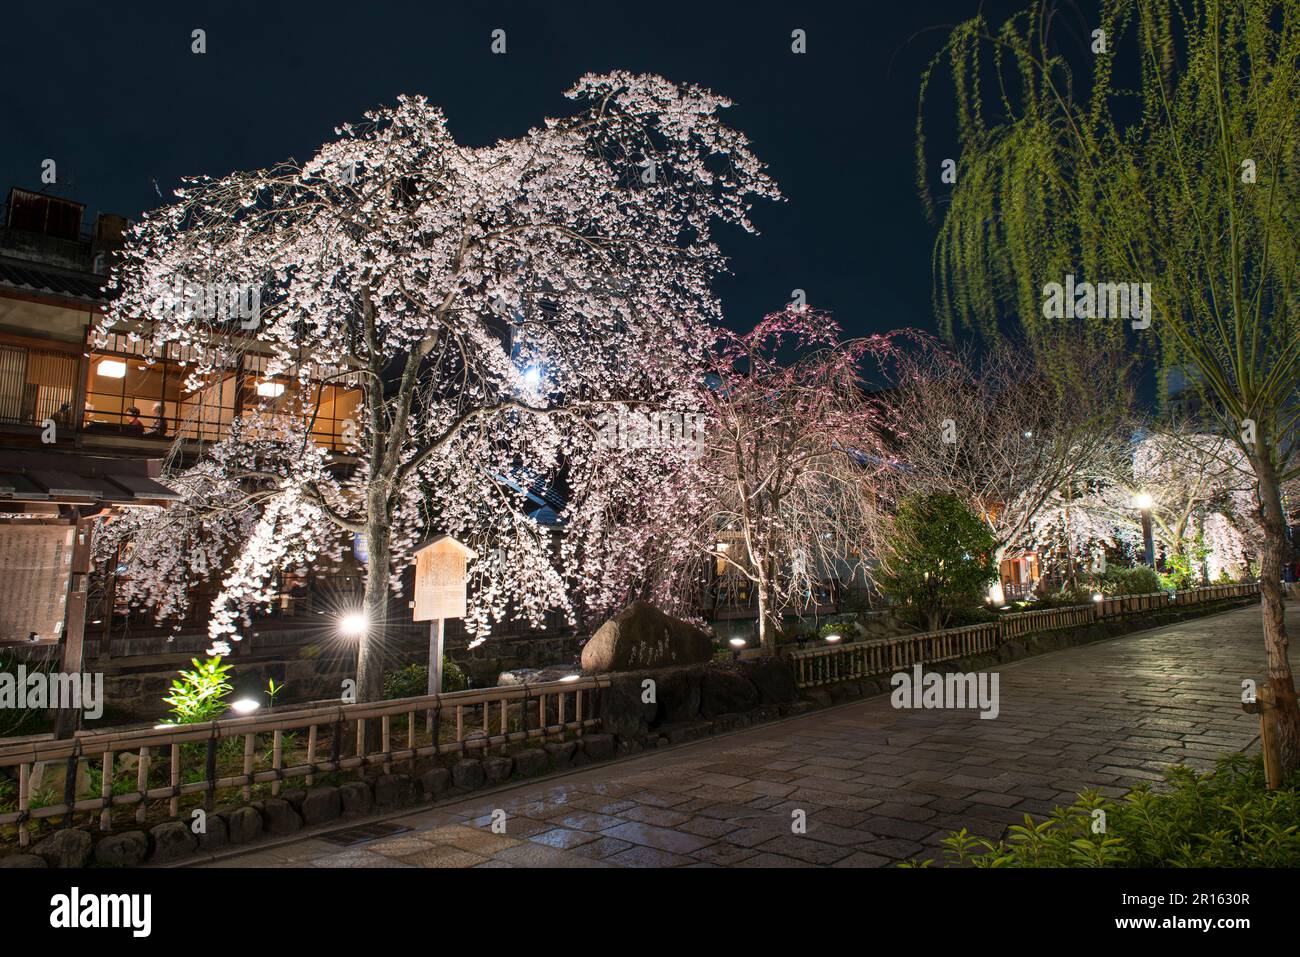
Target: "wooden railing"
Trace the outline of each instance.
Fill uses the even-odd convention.
[[[1239,597],[1253,596],[1259,593],[1259,583],[1241,583],[1204,586],[1176,592],[1162,592],[1105,598],[1094,603],[1097,607],[1097,618],[1107,618],[1133,614],[1170,607],[1200,604]]]
[[[792,652],[788,657],[795,669],[797,681],[800,687],[820,685],[896,671],[920,661],[941,661],[989,652],[996,648],[999,640],[997,623],[987,623],[888,639],[874,640]]]
[[[787,656],[794,669],[799,687],[810,687],[895,672],[918,663],[936,663],[991,652],[1004,642],[1029,634],[1085,626],[1104,619],[1120,618],[1165,608],[1194,605],[1259,594],[1258,583],[1207,586],[1173,593],[1168,592],[1107,598],[1084,605],[1062,607],[1007,614],[990,623],[892,638],[832,645],[790,652]]]
[[[581,677],[575,680],[492,688],[352,705],[334,703],[196,724],[79,734],[70,740],[33,739],[0,747],[0,767],[18,767],[18,810],[0,813],[0,826],[17,825],[20,846],[30,843],[29,821],[99,810],[101,830],[110,830],[113,807],[136,805],[136,821],[144,824],[150,802],[168,801],[170,816],[178,816],[182,796],[203,793],[205,809],[213,810],[218,790],[239,788],[248,801],[253,784],[270,782],[272,795],[279,794],[284,780],[302,777],[309,786],[315,775],[381,766],[386,774],[392,765],[448,753],[470,753],[501,745],[582,732],[599,724],[598,695],[611,681],[606,677]],[[63,801],[38,808],[30,808],[29,781],[35,764],[65,764]],[[217,767],[220,742],[242,739],[242,773],[220,776]],[[132,753],[137,761],[136,791],[113,794],[117,757]],[[76,785],[82,762],[100,763],[99,796],[77,799]],[[304,760],[285,764],[285,734],[307,733]],[[166,763],[168,784],[149,787],[149,775],[156,758]],[[271,736],[270,761],[257,762],[257,735]],[[393,718],[405,718],[405,745],[393,741]],[[378,721],[379,750],[368,750],[368,731]]]
[[[1086,605],[1050,608],[1009,614],[1002,618],[996,623],[999,627],[1001,640],[1005,640],[1036,632],[1081,626],[1093,623],[1097,617],[1097,613],[1094,605]]]

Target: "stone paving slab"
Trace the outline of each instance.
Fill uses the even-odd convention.
[[[1209,769],[1217,754],[1252,746],[1259,722],[1239,709],[1242,679],[1263,679],[1265,661],[1259,607],[1250,607],[1025,660],[1000,668],[1000,713],[989,721],[973,710],[897,710],[882,696],[627,760],[402,816],[412,831],[344,850],[312,838],[197,866],[242,867],[803,867],[883,867],[920,855],[943,860],[938,843],[957,827],[994,838],[1028,814],[1041,816],[1087,787],[1115,796],[1176,762]],[[506,834],[491,832],[494,810],[506,813]],[[792,834],[792,814],[806,814],[806,833]]]

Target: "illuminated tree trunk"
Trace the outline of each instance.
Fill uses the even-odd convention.
[[[997,547],[994,552],[995,576],[987,591],[987,598],[994,607],[1001,607],[1007,603],[1001,580],[1001,565],[1009,549],[1007,545],[1003,544]]]
[[[1276,474],[1270,456],[1265,453],[1251,455],[1258,482],[1260,518],[1264,534],[1260,552],[1260,578],[1263,626],[1268,665],[1268,681],[1276,699],[1278,738],[1282,772],[1286,777],[1300,766],[1300,715],[1292,672],[1288,657],[1288,638],[1285,625],[1285,606],[1280,582],[1287,551],[1287,525]]]
[[[778,622],[775,613],[775,600],[774,587],[776,562],[764,554],[753,562],[756,576],[756,587],[758,606],[758,622],[760,647],[764,655],[775,655],[777,651]]]
[[[381,700],[383,691],[384,653],[391,555],[391,531],[388,496],[385,483],[373,483],[368,491],[366,532],[367,564],[363,604],[366,627],[359,639],[357,658],[357,699],[362,702]]]

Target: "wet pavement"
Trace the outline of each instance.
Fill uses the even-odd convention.
[[[1170,763],[1210,768],[1216,755],[1252,746],[1259,720],[1240,709],[1242,679],[1263,680],[1265,660],[1259,607],[1249,607],[1000,666],[998,716],[989,721],[970,709],[895,710],[888,694],[684,745],[388,817],[391,823],[411,830],[343,849],[319,836],[195,864],[210,867],[462,867],[888,866],[915,857],[945,860],[938,842],[960,826],[993,838],[1028,814],[1042,816],[1086,787],[1117,796],[1139,781],[1156,780]],[[802,811],[807,831],[794,833]]]

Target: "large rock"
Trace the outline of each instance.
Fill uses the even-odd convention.
[[[92,838],[86,831],[76,829],[62,829],[34,845],[33,852],[45,860],[50,867],[63,868],[79,868],[85,866],[90,857],[92,849]]]
[[[776,704],[792,702],[799,699],[799,691],[793,669],[784,661],[778,658],[767,657],[740,661],[741,670],[757,689],[763,704]]]
[[[420,778],[421,786],[426,800],[434,800],[450,789],[452,785],[452,777],[449,769],[442,767],[434,767],[424,773]]]
[[[637,599],[617,615],[604,623],[583,647],[581,658],[582,671],[589,674],[670,667],[704,662],[712,659],[714,652],[713,641],[708,634],[695,626],[667,615],[646,602]]]
[[[813,688],[805,691],[804,695],[811,703],[817,707],[828,707],[832,704],[832,700],[831,696],[827,690],[823,688]]]
[[[342,802],[343,814],[347,816],[357,816],[369,814],[374,806],[374,798],[371,788],[368,783],[361,781],[348,781],[339,786],[339,794]]]
[[[657,723],[677,723],[698,720],[701,705],[703,668],[678,668],[664,671],[651,680],[656,680],[655,690],[659,706]]]
[[[278,798],[269,798],[259,802],[254,802],[253,806],[258,808],[262,815],[266,832],[271,836],[284,836],[295,833],[302,828],[302,821],[299,815],[288,801]]]
[[[716,668],[704,672],[701,687],[701,714],[707,717],[743,713],[757,707],[761,701],[759,691],[745,675],[736,670]]]
[[[149,847],[149,838],[145,832],[137,830],[109,836],[101,840],[94,848],[94,859],[96,864],[103,867],[132,867],[140,864],[147,858]]]
[[[206,829],[202,832],[197,834],[199,849],[208,851],[220,849],[230,843],[226,818],[219,814],[209,814],[206,819]]]
[[[544,749],[551,759],[556,770],[566,770],[574,764],[574,757],[577,750],[577,744],[575,740],[566,742],[549,742],[544,745]]]
[[[456,762],[451,769],[453,782],[456,787],[468,790],[482,788],[487,782],[487,777],[481,761],[473,759],[463,759]]]
[[[314,788],[307,792],[301,804],[300,811],[305,825],[310,826],[334,820],[342,814],[342,802],[337,788],[327,786]]]
[[[151,831],[154,849],[151,860],[157,862],[167,862],[182,859],[194,853],[198,847],[198,840],[185,823],[178,821],[172,821],[155,826]]]
[[[581,739],[583,753],[592,760],[603,760],[614,756],[615,750],[615,742],[614,735],[609,733],[595,733],[586,735]]]
[[[530,777],[544,772],[549,764],[549,757],[543,749],[536,748],[521,751],[514,755],[514,772],[523,777]]]
[[[413,804],[419,801],[416,782],[405,774],[385,774],[375,779],[374,786],[375,805],[380,808],[394,808]]]
[[[601,725],[602,729],[624,739],[630,740],[637,739],[644,735],[655,721],[658,713],[657,692],[655,701],[647,702],[643,700],[645,696],[640,676],[632,674],[614,675],[609,687],[603,690],[599,697]]]
[[[23,869],[36,869],[48,867],[46,860],[34,854],[25,854],[19,853],[0,857],[0,868]]]
[[[259,839],[263,832],[263,822],[260,813],[254,807],[247,806],[234,809],[225,815],[229,840],[233,844],[243,844]]]

